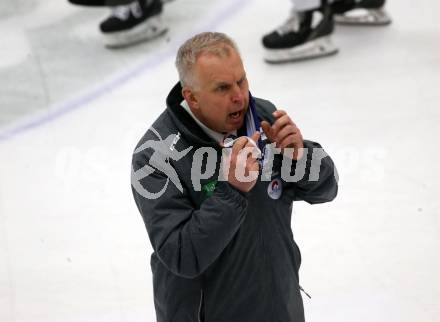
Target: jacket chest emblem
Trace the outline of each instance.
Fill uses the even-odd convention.
[[[282,182],[280,178],[274,178],[269,184],[267,188],[267,192],[269,197],[272,199],[276,200],[280,198],[281,197],[283,188],[282,187]]]
[[[213,180],[213,181],[208,182],[202,186],[202,190],[205,198],[207,197],[211,197],[214,192],[216,185],[218,181],[217,180]]]

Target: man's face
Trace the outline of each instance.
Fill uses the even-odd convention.
[[[195,87],[190,89],[184,87],[182,92],[192,111],[198,119],[208,127],[218,132],[227,133],[238,129],[242,126],[249,103],[249,95],[248,84],[245,71],[240,57],[236,51],[231,48],[228,55],[220,57],[210,53],[206,53],[199,56],[193,70],[193,77],[195,81]]]

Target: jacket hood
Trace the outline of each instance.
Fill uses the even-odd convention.
[[[204,146],[219,147],[218,142],[215,141],[205,133],[195,121],[191,115],[181,106],[181,103],[184,99],[181,93],[182,88],[179,82],[172,88],[166,100],[167,108],[167,112],[178,129],[183,137],[187,138],[189,142],[193,142],[200,146]]]

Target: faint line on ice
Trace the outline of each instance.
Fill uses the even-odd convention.
[[[118,76],[101,86],[88,92],[61,104],[53,106],[45,113],[18,123],[18,124],[9,128],[0,131],[0,141],[6,141],[18,135],[36,128],[40,127],[57,119],[64,115],[83,107],[105,95],[114,91],[131,80],[143,74],[147,71],[153,68],[174,54],[176,48],[184,39],[189,38],[193,33],[205,30],[213,30],[228,18],[235,15],[242,10],[249,3],[253,0],[246,0],[238,2],[234,0],[230,0],[228,5],[216,15],[212,22],[202,27],[198,27],[190,33],[180,39],[171,43],[170,48],[166,53],[160,56],[157,55],[145,62],[125,72],[120,76]]]

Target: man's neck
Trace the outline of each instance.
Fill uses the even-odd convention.
[[[198,119],[194,113],[191,110],[186,100],[181,101],[181,105],[189,114],[195,121],[206,134],[217,142],[222,143],[224,139],[227,135],[232,134],[236,135],[238,131],[234,131],[230,133],[221,133],[211,129]]]

